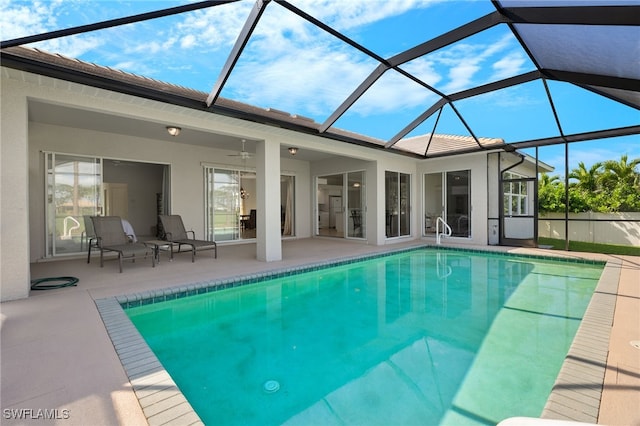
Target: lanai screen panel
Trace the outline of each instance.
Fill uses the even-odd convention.
[[[312,118],[317,122],[323,122],[378,64],[378,62],[275,2],[267,4],[248,42],[239,57],[221,93],[222,97],[267,109],[273,109],[290,114]]]
[[[606,130],[608,136],[639,134],[640,26],[637,1],[603,0],[505,0],[493,2],[446,1],[374,2],[365,0],[312,2],[304,0],[278,1],[246,1],[229,3],[165,1],[160,7],[181,9],[181,13],[103,28],[99,21],[158,11],[159,4],[145,2],[115,3],[101,2],[79,14],[76,2],[34,3],[29,13],[43,13],[28,26],[23,23],[22,34],[3,20],[3,37],[29,36],[81,25],[93,27],[73,35],[59,36],[29,45],[86,62],[79,66],[51,55],[29,54],[11,62],[11,52],[3,51],[3,64],[28,71],[38,68],[44,74],[101,87],[99,77],[106,76],[115,82],[107,88],[182,105],[184,100],[164,95],[179,86],[196,90],[177,94],[188,98],[186,104],[202,110],[201,93],[216,93],[227,103],[210,105],[210,112],[222,112],[254,121],[263,112],[266,124],[308,126],[310,132],[347,142],[436,155],[486,148],[488,144],[520,142],[517,147],[603,137],[590,133]],[[619,119],[614,123],[601,123],[564,100],[587,97],[595,109],[617,110]],[[460,136],[458,147],[433,146],[431,134]],[[532,110],[513,116],[514,108],[503,108],[498,103],[506,98],[510,101],[528,101]],[[522,123],[538,132],[511,132],[512,123]],[[73,72],[51,71],[47,59]],[[21,13],[9,3],[2,14]],[[95,64],[102,72],[92,74],[86,63]],[[311,117],[316,123],[296,121],[296,117]],[[255,31],[245,31],[255,18]],[[536,85],[538,93],[532,98],[530,87]],[[553,105],[553,120],[548,118]]]

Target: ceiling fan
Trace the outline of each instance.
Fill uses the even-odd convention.
[[[243,160],[245,160],[252,157],[253,154],[250,153],[245,150],[245,144],[246,140],[244,139],[242,139],[242,148],[240,152],[236,154],[229,154],[228,156],[236,157],[240,157]]]

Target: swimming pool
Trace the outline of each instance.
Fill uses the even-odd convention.
[[[215,292],[127,309],[127,313],[205,423],[226,424],[462,424],[494,424],[511,415],[539,416],[602,271],[603,264],[584,264],[475,252],[420,249],[326,269],[317,270]]]

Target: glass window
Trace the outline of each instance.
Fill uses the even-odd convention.
[[[505,216],[518,216],[529,215],[529,197],[527,187],[527,183],[520,180],[521,179],[527,179],[523,176],[509,171],[504,174],[504,212]]]

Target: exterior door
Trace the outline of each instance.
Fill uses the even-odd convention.
[[[316,235],[344,238],[366,238],[365,171],[357,171],[331,175],[321,176],[316,179],[317,215]]]
[[[365,238],[366,234],[365,230],[366,220],[365,195],[365,171],[347,173],[346,181],[347,187],[345,191],[347,195],[347,211],[345,217],[347,221],[346,230],[347,228],[347,238]]]
[[[467,238],[471,236],[471,215],[470,170],[453,171],[424,174],[424,236],[436,236],[436,222],[439,216],[452,228],[452,237],[460,237]]]
[[[206,235],[208,240],[213,241],[223,241],[236,240],[240,238],[240,205],[241,195],[240,174],[237,170],[232,170],[205,168],[206,214]]]
[[[387,238],[404,236],[412,234],[410,225],[411,221],[410,214],[411,209],[410,198],[410,194],[411,176],[408,174],[390,171],[385,171],[385,232]]]
[[[502,198],[502,208],[500,212],[501,227],[502,231],[500,237],[500,245],[527,247],[535,247],[537,244],[537,204],[535,201],[537,198],[537,182],[536,178],[532,178],[524,177],[507,172],[504,175],[500,183],[500,191]]]
[[[87,248],[87,232],[92,232],[84,226],[91,217],[102,213],[101,191],[102,177],[102,161],[98,158],[86,157],[52,153],[47,153],[45,158],[47,174],[47,196],[46,257],[80,253]]]

